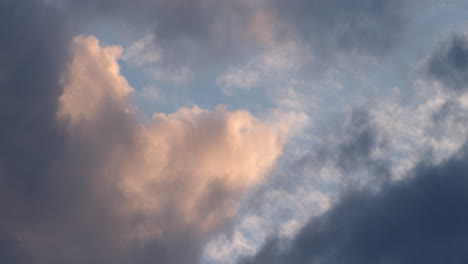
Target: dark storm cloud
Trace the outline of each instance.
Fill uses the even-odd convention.
[[[466,174],[468,166],[466,150],[436,167],[422,163],[413,172],[411,177],[389,186],[380,192],[355,191],[343,196],[340,202],[323,216],[308,223],[291,242],[272,239],[253,257],[246,259],[243,263],[361,263],[463,263],[468,261],[467,247],[468,235],[468,214],[465,210],[468,206],[468,178]]]
[[[48,194],[47,186],[51,179],[47,178],[49,168],[52,159],[61,153],[62,130],[56,123],[55,118],[59,96],[62,90],[59,80],[62,69],[65,67],[68,36],[64,26],[64,21],[52,10],[44,7],[35,1],[10,1],[2,0],[0,10],[1,14],[0,33],[2,40],[0,44],[0,121],[2,128],[0,132],[0,175],[2,194],[22,195],[29,198],[26,202],[32,202],[36,199]],[[2,196],[2,207],[11,211],[15,210],[14,199],[8,201]],[[2,219],[8,219],[7,215]]]
[[[65,65],[68,37],[63,20],[52,10],[45,8],[36,1],[11,1],[1,0],[0,5],[0,34],[2,38],[0,45],[0,121],[2,127],[0,134],[0,164],[2,180],[10,184],[12,189],[21,192],[31,193],[40,192],[42,179],[47,170],[50,159],[60,151],[61,132],[55,121],[58,99],[62,91],[62,87],[59,83],[60,74]]]
[[[462,91],[466,91],[468,82],[468,38],[464,35],[455,35],[448,40],[443,42],[438,49],[435,50],[428,60],[427,65],[427,72],[430,77],[438,81],[446,87],[447,89],[458,92]]]

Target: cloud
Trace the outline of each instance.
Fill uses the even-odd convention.
[[[300,230],[297,236],[292,241],[271,240],[253,257],[246,259],[243,263],[337,263],[345,261],[351,263],[440,263],[441,261],[464,262],[468,257],[465,252],[464,245],[468,231],[464,223],[468,220],[468,216],[462,208],[468,205],[468,197],[465,190],[468,185],[466,151],[462,152],[436,167],[423,162],[413,170],[410,177],[389,186],[380,192],[362,191],[354,191],[342,197],[338,204],[321,217],[312,220]]]
[[[100,48],[98,39],[94,37],[86,37],[80,36],[75,38],[71,46],[74,53],[70,68],[71,68],[64,76],[63,81],[65,88],[64,92],[60,98],[60,107],[58,113],[59,117],[65,118],[69,118],[71,122],[79,124],[82,120],[84,121],[92,119],[98,113],[103,111],[99,108],[110,104],[118,106],[123,109],[126,107],[126,98],[133,90],[123,76],[119,74],[120,68],[116,60],[121,56],[123,51],[121,47],[117,46],[112,46]]]
[[[393,168],[392,154],[394,149],[389,150],[389,145],[387,132],[379,121],[378,110],[379,107],[371,107],[368,105],[352,106],[346,115],[333,122],[329,123],[329,127],[321,137],[316,142],[311,149],[305,149],[301,154],[297,156],[291,165],[296,174],[313,179],[313,184],[317,186],[330,185],[337,189],[340,187],[353,188],[360,186],[372,186],[377,187],[391,179],[394,173]],[[385,123],[391,123],[396,121],[391,120]]]
[[[40,5],[34,1],[23,1],[19,3],[14,3],[10,1],[0,1],[1,19],[0,33],[5,39],[0,46],[0,112],[0,119],[3,127],[0,133],[1,150],[0,155],[1,181],[11,184],[12,190],[23,191],[27,194],[42,194],[41,177],[45,176],[50,161],[54,155],[60,153],[60,146],[62,138],[62,128],[56,124],[55,115],[57,108],[57,98],[61,95],[62,88],[60,84],[61,70],[66,66],[67,58],[67,48],[69,40],[65,22],[54,9]],[[41,153],[38,149],[49,149],[49,153]]]
[[[332,138],[332,142],[325,147],[324,153],[328,153],[328,157],[324,154],[324,158],[335,163],[335,165],[344,175],[348,175],[354,172],[361,172],[367,170],[373,174],[372,178],[379,178],[384,181],[390,174],[388,166],[383,159],[379,158],[376,154],[380,149],[384,149],[386,143],[382,136],[382,132],[373,119],[370,109],[363,107],[354,107],[351,111],[342,126],[338,128],[337,135]]]
[[[430,77],[440,83],[449,90],[459,92],[467,90],[468,74],[468,36],[461,34],[457,34],[446,40],[433,52],[427,60],[427,72]]]
[[[72,39],[61,25],[66,24],[55,11],[37,2],[24,1],[11,3],[2,1],[0,30],[6,41],[1,43],[1,98],[9,99],[0,104],[2,108],[0,119],[5,126],[0,135],[0,208],[2,212],[0,223],[0,260],[5,263],[151,263],[158,261],[165,263],[195,263],[208,239],[228,225],[236,211],[236,201],[244,191],[261,181],[274,165],[282,150],[288,128],[283,125],[259,120],[246,111],[229,111],[222,106],[211,112],[195,107],[182,109],[172,114],[156,114],[150,123],[143,123],[134,107],[127,100],[133,90],[121,73],[117,60],[122,54],[122,48],[117,46],[101,46],[97,38],[81,36]],[[17,25],[14,30],[7,25]]]
[[[464,262],[468,257],[463,247],[468,231],[463,223],[468,217],[462,209],[468,202],[465,189],[468,183],[466,173],[468,166],[466,139],[466,95],[458,94],[455,98],[452,93],[437,92],[429,89],[438,87],[427,87],[424,98],[414,98],[411,104],[403,105],[379,99],[371,108],[354,109],[338,128],[340,132],[324,142],[325,147],[317,149],[317,154],[306,157],[299,168],[310,166],[310,178],[322,173],[319,169],[329,164],[345,177],[360,177],[368,175],[372,181],[368,181],[363,185],[351,185],[346,181],[339,182],[337,187],[345,187],[339,197],[324,215],[312,218],[291,238],[274,237],[268,240],[258,252],[241,260],[240,263],[379,263],[438,263],[443,261]],[[437,50],[431,58],[447,58],[454,44],[448,44],[444,52]],[[446,79],[456,79],[459,68],[447,69]],[[315,208],[309,208],[314,213]]]
[[[293,74],[298,73],[303,66],[309,64],[312,59],[308,48],[300,44],[293,41],[286,41],[286,42],[273,44],[264,52],[250,59],[246,64],[239,67],[232,67],[222,74],[216,79],[216,83],[220,86],[225,94],[231,95],[234,89],[240,89],[249,90],[260,84],[278,85],[278,83],[284,83],[289,84],[294,82]]]
[[[230,70],[217,78],[216,83],[223,87],[223,91],[227,94],[231,93],[229,89],[235,88],[239,88],[247,90],[251,89],[259,80],[259,76],[258,72],[239,69],[230,69]]]
[[[69,0],[64,4],[72,14],[79,18],[85,17],[97,20],[108,19],[122,21],[135,27],[140,31],[151,31],[159,39],[161,46],[175,48],[179,53],[186,49],[195,52],[200,51],[204,54],[213,54],[220,57],[224,57],[228,54],[236,54],[247,51],[248,47],[268,44],[274,36],[274,19],[262,1],[252,1],[238,0],[234,1],[198,0],[193,1],[181,0],[176,1],[166,0],[138,0],[134,1],[122,0],[115,1],[103,0],[87,0],[83,1]]]
[[[66,66],[69,37],[65,19],[55,10],[36,1],[11,1],[1,0],[0,5],[0,34],[2,38],[0,45],[0,119],[2,126],[0,133],[0,208],[2,216],[0,223],[0,263],[23,263],[29,259],[29,255],[24,254],[21,237],[14,235],[17,228],[28,223],[33,224],[41,215],[34,209],[39,207],[39,200],[43,202],[44,207],[55,203],[58,209],[60,203],[53,198],[54,194],[61,191],[51,188],[58,179],[49,174],[54,159],[63,152],[62,144],[64,136],[62,127],[55,120],[59,97],[62,91],[60,83],[61,72]],[[27,207],[32,210],[20,210]]]
[[[182,109],[172,114],[156,114],[149,125],[139,125],[132,112],[125,108],[127,94],[131,89],[119,73],[115,55],[119,53],[116,47],[100,48],[95,37],[78,37],[74,39],[75,55],[61,101],[61,117],[70,121],[70,138],[79,142],[93,141],[87,155],[93,155],[95,146],[101,146],[107,159],[93,170],[103,185],[115,188],[114,192],[119,193],[119,203],[112,206],[121,222],[118,229],[125,245],[140,245],[141,251],[136,258],[136,263],[146,263],[164,256],[167,263],[191,263],[196,260],[203,244],[212,235],[224,227],[235,214],[236,206],[235,201],[243,191],[262,180],[280,154],[284,140],[279,129],[258,120],[245,111],[229,112],[222,107],[213,112],[194,107]],[[101,72],[97,72],[87,64],[97,65]],[[87,89],[97,89],[101,92],[89,93]],[[81,94],[88,94],[84,105]],[[185,255],[178,251],[183,248],[188,251]],[[79,69],[87,69],[91,72],[80,72]],[[83,114],[82,109],[93,110]],[[88,83],[102,84],[94,87]],[[92,102],[98,102],[94,107]]]
[[[393,0],[389,1],[359,0],[346,1],[340,0],[315,0],[309,1],[303,0],[285,1],[272,1],[275,12],[280,18],[290,24],[292,29],[297,31],[300,36],[312,44],[319,54],[326,53],[330,55],[335,51],[349,53],[359,53],[374,56],[379,56],[387,54],[391,51],[403,40],[407,24],[410,20],[411,8],[416,1]]]
[[[305,123],[308,116],[301,112],[278,113],[261,120],[244,110],[231,111],[223,107],[208,111],[195,106],[180,109],[173,114],[157,113],[147,123],[128,98],[135,91],[120,72],[118,60],[122,58],[129,66],[146,69],[157,81],[182,83],[193,78],[191,68],[178,67],[188,60],[202,68],[204,59],[217,59],[239,53],[262,52],[243,68],[234,68],[230,78],[220,78],[221,85],[250,87],[266,78],[285,72],[284,79],[289,79],[288,72],[298,74],[308,58],[309,45],[316,54],[355,53],[377,56],[391,52],[398,44],[407,24],[406,1],[293,1],[291,5],[274,1],[169,1],[163,0],[111,1],[107,0],[61,1],[71,9],[61,10],[80,16],[87,12],[97,20],[104,16],[131,24],[137,32],[140,26],[153,33],[130,46],[128,54],[119,46],[102,46],[96,37],[71,37],[67,26],[69,22],[55,7],[36,0],[13,1],[0,0],[0,33],[3,40],[0,45],[0,140],[0,263],[153,263],[192,263],[197,261],[207,242],[231,225],[237,212],[237,200],[249,189],[262,181],[275,165],[292,126],[287,120]],[[352,115],[335,152],[325,153],[336,160],[341,172],[359,173],[355,165],[380,170],[381,164],[375,153],[383,144],[373,123],[367,115],[359,112]],[[332,237],[336,219],[333,215],[348,216],[344,207],[363,212],[356,222],[373,212],[369,208],[377,204],[391,211],[382,197],[396,197],[390,191],[400,187],[389,187],[380,193],[368,192],[348,194],[352,203],[345,200],[323,217],[323,236]],[[287,192],[265,192],[266,199],[278,201],[276,206],[286,208],[313,187],[304,189],[300,197]],[[292,88],[280,105],[299,111],[303,108],[301,95]],[[290,221],[280,229],[287,237],[306,232],[291,214],[283,218]],[[459,122],[446,116],[462,109],[463,101],[457,102],[433,118],[449,124]],[[317,190],[309,203],[328,206],[329,198]],[[279,259],[295,256],[294,241],[289,249],[278,248]],[[434,169],[458,163],[464,169],[462,160],[454,159]],[[429,175],[433,171],[420,168],[414,174]],[[160,99],[154,90],[147,89],[142,93]],[[345,222],[342,228],[353,230],[354,224]],[[412,181],[405,179],[404,183],[417,190]],[[255,249],[248,241],[240,247]],[[359,253],[355,258],[368,260]],[[273,219],[278,212],[272,209],[271,214]],[[336,246],[331,242],[323,247]]]

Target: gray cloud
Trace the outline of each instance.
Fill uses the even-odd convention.
[[[253,257],[246,259],[243,263],[364,263],[439,263],[443,262],[460,263],[468,260],[465,246],[468,235],[468,229],[465,224],[468,219],[468,215],[464,209],[468,204],[468,196],[466,192],[468,181],[466,174],[468,167],[465,151],[436,167],[422,163],[412,172],[412,176],[387,187],[380,192],[355,191],[343,196],[339,203],[323,216],[308,223],[292,241],[271,240]]]
[[[288,22],[292,24],[295,29],[321,53],[339,51],[350,53],[356,53],[380,56],[388,53],[404,40],[406,27],[411,17],[411,11],[416,1],[393,0],[389,1],[381,0],[353,0],[349,1],[337,0],[330,1],[326,0],[294,0],[292,1],[274,1],[276,12]]]
[[[448,89],[454,91],[465,91],[468,86],[468,39],[466,35],[457,34],[453,36],[448,40],[444,41],[430,56],[427,63],[427,72],[430,77],[438,81]]]
[[[81,21],[93,20],[99,23],[103,20],[117,21],[143,34],[154,33],[158,44],[162,46],[171,58],[171,60],[184,61],[184,57],[188,55],[192,59],[213,61],[232,57],[233,54],[237,55],[249,53],[249,49],[253,47],[259,47],[267,41],[268,36],[262,36],[262,26],[270,27],[268,13],[261,1],[246,1],[240,0],[230,1],[224,0],[220,1],[212,0],[183,0],[179,1],[163,0],[138,0],[134,1],[122,0],[113,1],[105,0],[70,0],[62,1],[58,0],[71,15]],[[256,21],[258,17],[266,17],[265,23]]]
[[[63,90],[59,82],[61,69],[65,67],[68,43],[68,35],[64,26],[66,22],[53,10],[46,8],[34,1],[1,1],[1,18],[0,33],[3,37],[0,48],[0,101],[0,120],[2,124],[2,129],[0,133],[2,169],[6,175],[13,174],[17,176],[10,178],[5,178],[4,181],[11,182],[19,191],[40,192],[40,175],[47,170],[48,161],[61,150],[56,148],[60,144],[61,132],[55,121],[55,113],[57,109],[57,100]],[[51,151],[46,155],[40,151],[47,148]],[[26,166],[20,161],[25,161]]]
[[[21,263],[28,258],[23,252],[20,239],[13,236],[13,228],[26,223],[34,223],[41,215],[35,210],[24,212],[21,208],[37,208],[49,204],[61,204],[54,195],[62,190],[53,190],[49,187],[59,180],[48,174],[53,159],[62,154],[63,129],[55,122],[55,113],[57,109],[57,102],[62,90],[59,80],[62,68],[66,66],[67,50],[69,38],[65,25],[66,21],[52,9],[45,7],[36,1],[11,1],[1,0],[0,5],[0,34],[2,38],[0,45],[0,122],[2,126],[0,133],[0,208],[2,215],[0,222],[0,263]]]
[[[385,132],[376,122],[369,106],[354,106],[343,119],[337,120],[332,127],[326,131],[327,135],[314,149],[296,161],[292,167],[302,169],[313,172],[328,167],[335,168],[341,173],[344,185],[365,184],[381,184],[389,180],[391,175],[391,165],[383,156],[376,155],[379,151],[386,150],[388,146],[388,142],[386,141]]]
[[[354,108],[351,112],[350,116],[342,129],[339,137],[341,140],[336,146],[332,147],[331,151],[336,153],[329,159],[336,161],[336,165],[341,169],[344,174],[348,174],[352,172],[366,170],[371,171],[375,178],[382,180],[387,179],[390,174],[388,166],[384,160],[374,157],[373,152],[379,149],[384,148],[386,143],[379,128],[373,121],[368,109],[364,108]]]

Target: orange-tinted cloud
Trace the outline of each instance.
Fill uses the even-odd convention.
[[[101,218],[92,217],[86,225],[107,225],[105,234],[100,234],[102,243],[113,242],[102,246],[120,258],[125,253],[118,248],[131,248],[139,253],[135,263],[146,263],[145,251],[166,256],[166,263],[192,263],[199,253],[202,246],[209,238],[228,224],[236,212],[236,203],[239,196],[249,188],[261,182],[280,155],[287,136],[287,126],[259,120],[246,111],[229,111],[222,106],[213,111],[205,110],[198,107],[184,108],[172,114],[156,113],[150,123],[144,125],[128,101],[128,96],[133,90],[120,72],[117,60],[123,51],[117,46],[101,47],[95,37],[74,37],[72,45],[72,62],[63,77],[64,91],[61,97],[57,118],[66,126],[68,155],[55,168],[59,174],[77,166],[76,177],[86,177],[86,194],[94,199],[96,204],[86,204],[82,217],[89,218],[88,214],[97,213]],[[63,225],[66,230],[71,224],[80,226],[79,219]],[[173,250],[189,247],[187,255]],[[33,229],[33,235],[23,235],[33,240],[37,235]],[[62,238],[49,237],[53,244]],[[43,252],[44,248],[40,247],[32,251]],[[30,243],[31,248],[37,247],[35,243]],[[158,257],[150,256],[147,261]],[[95,206],[103,211],[97,212]]]

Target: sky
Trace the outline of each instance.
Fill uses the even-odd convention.
[[[468,261],[468,57],[468,1],[462,0],[23,0],[0,0],[0,263],[11,264],[265,264],[351,264],[464,263]]]

